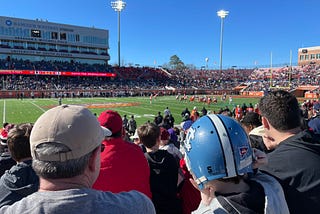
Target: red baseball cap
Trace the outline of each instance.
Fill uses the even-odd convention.
[[[118,112],[110,110],[106,110],[99,115],[98,120],[101,126],[102,126],[108,129],[114,134],[120,131],[121,131],[123,123],[122,124],[122,119]]]
[[[161,140],[169,140],[170,139],[170,135],[167,129],[166,129],[162,127],[160,127],[160,130]]]

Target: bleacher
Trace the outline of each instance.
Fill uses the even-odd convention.
[[[209,70],[183,69],[185,70],[166,70],[163,68],[141,67],[113,67],[101,64],[85,64],[76,62],[48,61],[41,61],[31,62],[27,60],[8,59],[0,59],[0,70],[20,70],[55,71],[94,72],[111,73],[115,73],[116,77],[111,79],[104,77],[68,77],[46,76],[40,76],[0,75],[3,90],[19,90],[66,89],[122,89],[126,90],[133,89],[164,89],[167,87],[178,89],[227,90],[231,90],[242,84],[248,85],[243,91],[261,91],[268,90],[269,86],[276,87],[287,87],[292,89],[300,85],[319,85],[320,81],[320,66],[313,65],[303,66],[272,68],[272,80],[270,81],[271,72],[269,68],[245,69]]]

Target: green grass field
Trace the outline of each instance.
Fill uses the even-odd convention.
[[[61,100],[63,104],[85,105],[94,113],[98,115],[103,111],[107,109],[117,110],[122,117],[125,113],[129,119],[131,115],[134,115],[138,125],[147,122],[148,120],[152,121],[159,111],[160,111],[163,116],[163,110],[168,106],[175,119],[175,124],[179,124],[182,120],[181,113],[186,107],[191,111],[194,106],[197,106],[199,112],[203,106],[209,111],[216,111],[227,106],[232,110],[233,105],[246,103],[247,105],[250,103],[254,104],[258,102],[259,98],[241,98],[233,97],[233,104],[229,105],[228,101],[223,102],[219,100],[217,104],[212,104],[209,106],[205,103],[193,102],[195,103],[177,101],[174,96],[166,96],[164,97],[157,97],[150,105],[149,97],[139,97],[117,98],[75,98],[71,99],[65,98]],[[0,118],[2,118],[2,122],[7,122],[15,124],[29,122],[35,122],[40,115],[49,109],[58,105],[58,99],[52,99],[25,99],[21,100],[13,99],[4,99],[0,100]]]

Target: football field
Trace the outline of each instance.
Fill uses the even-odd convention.
[[[199,113],[204,106],[209,112],[218,111],[226,106],[228,106],[231,111],[234,105],[246,103],[247,104],[252,103],[253,105],[259,101],[259,98],[241,98],[234,97],[232,102],[230,105],[228,99],[225,101],[218,100],[218,103],[209,105],[206,103],[183,101],[179,101],[173,96],[160,96],[150,102],[149,97],[100,98],[62,98],[62,104],[67,104],[82,105],[88,108],[98,116],[101,112],[107,109],[118,111],[121,116],[126,114],[128,119],[133,115],[139,125],[148,121],[153,121],[159,110],[163,116],[163,110],[168,106],[175,120],[175,124],[179,124],[182,120],[181,113],[186,107],[191,111],[195,105],[199,112]],[[54,98],[48,99],[42,99],[37,98],[33,99],[25,99],[21,100],[15,99],[0,99],[0,116],[2,123],[7,122],[15,124],[29,122],[34,123],[40,115],[49,109],[59,105],[58,100]]]

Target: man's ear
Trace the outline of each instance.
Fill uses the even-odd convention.
[[[266,129],[270,129],[270,125],[268,119],[264,117],[262,117],[261,120],[262,123],[264,128]]]
[[[90,171],[93,171],[100,170],[100,157],[101,153],[100,151],[100,147],[94,150],[89,160],[89,162],[88,166]]]

